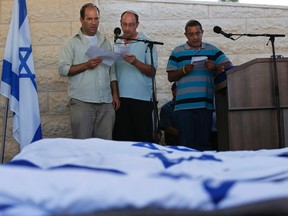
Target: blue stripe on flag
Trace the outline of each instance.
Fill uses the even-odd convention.
[[[27,11],[26,2],[25,0],[18,0],[19,6],[19,30],[22,25],[27,15]]]
[[[2,82],[4,82],[11,86],[11,95],[17,99],[19,102],[19,84],[18,86],[19,81],[19,77],[12,71],[12,64],[4,59],[3,60],[3,65],[2,78]]]
[[[31,142],[32,143],[38,140],[42,139],[42,131],[41,124],[40,124],[35,132],[34,136]]]

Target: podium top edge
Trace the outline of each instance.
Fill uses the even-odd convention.
[[[232,68],[227,71],[226,74],[232,73],[238,71],[240,70],[238,69],[242,69],[245,68],[254,64],[261,63],[267,63],[271,62],[271,63],[273,62],[273,58],[256,58],[254,59],[249,61]],[[276,58],[276,62],[288,62],[288,58],[284,57],[286,58]]]

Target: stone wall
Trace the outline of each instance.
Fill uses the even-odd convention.
[[[139,31],[144,31],[156,41],[164,42],[164,46],[157,46],[159,54],[159,66],[156,77],[157,95],[159,107],[171,98],[170,85],[165,70],[169,54],[174,47],[185,42],[184,31],[185,23],[190,19],[197,19],[202,23],[204,30],[204,40],[214,44],[223,50],[236,66],[257,57],[270,57],[272,53],[271,44],[268,37],[242,37],[237,40],[233,41],[213,32],[213,26],[219,25],[225,32],[262,34],[269,33],[287,34],[288,28],[288,7],[246,5],[235,3],[217,3],[177,0],[160,1],[144,0],[99,0],[95,2],[101,10],[101,16],[100,31],[113,41],[113,29],[119,25],[120,14],[125,10],[130,9],[137,11],[140,16],[140,24]],[[26,0],[28,12],[37,80],[43,136],[44,138],[71,137],[70,125],[67,107],[67,79],[59,77],[57,69],[59,50],[66,39],[78,31],[80,25],[79,18],[79,9],[85,3],[94,1],[76,0]],[[2,69],[2,60],[13,7],[13,0],[1,0],[0,5],[0,66]],[[19,150],[11,134],[12,122],[11,112],[9,113],[6,142],[5,161],[9,161]],[[275,44],[276,54],[288,56],[288,38],[276,38]],[[2,137],[3,119],[5,104],[5,98],[0,95],[0,113],[1,139]]]

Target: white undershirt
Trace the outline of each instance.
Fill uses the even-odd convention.
[[[91,45],[96,46],[98,41],[98,40],[96,35],[92,36],[89,36],[85,35],[85,36],[89,42],[90,45],[93,46]]]

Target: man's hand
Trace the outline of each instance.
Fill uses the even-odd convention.
[[[214,61],[210,60],[206,60],[205,62],[205,66],[210,70],[214,72],[216,72],[216,68],[217,69],[214,63]]]
[[[125,54],[123,57],[124,60],[130,64],[134,64],[136,60],[137,60],[135,55],[129,54]]]
[[[98,66],[102,61],[103,60],[99,57],[95,57],[95,58],[90,59],[86,62],[87,66],[88,69],[92,69]]]

